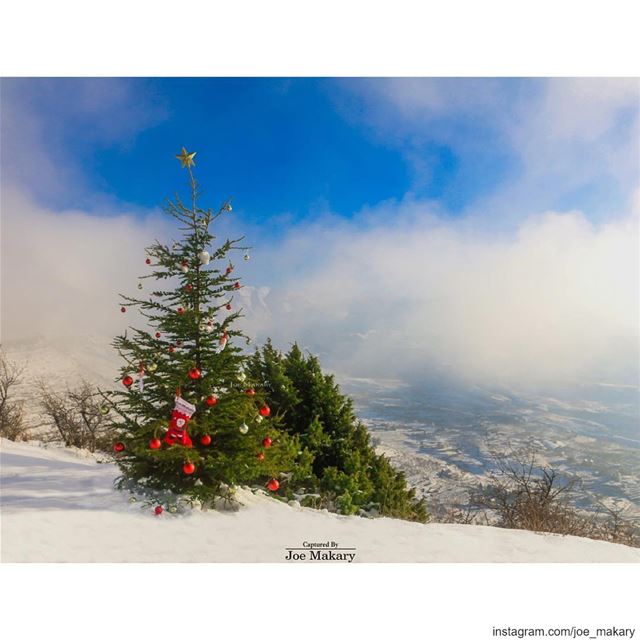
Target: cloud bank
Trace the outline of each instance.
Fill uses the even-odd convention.
[[[117,312],[120,306],[117,293],[138,293],[136,276],[144,274],[144,247],[168,232],[165,220],[155,215],[140,219],[127,214],[105,217],[89,215],[81,211],[56,212],[39,207],[18,191],[4,189],[2,196],[2,341],[42,337],[53,340],[78,334],[115,335],[124,325]]]
[[[329,217],[292,229],[278,243],[262,243],[238,270],[249,286],[243,291],[246,330],[260,342],[270,335],[283,348],[296,339],[333,369],[350,375],[380,377],[449,376],[471,382],[493,382],[520,385],[590,380],[637,384],[639,348],[638,212],[595,226],[579,212],[549,212],[527,219],[513,235],[485,234],[457,221],[444,221],[430,214],[427,203],[409,202],[379,206],[347,222]],[[144,248],[154,237],[170,235],[164,219],[151,215],[142,221],[127,215],[100,219],[80,212],[57,213],[41,209],[16,193],[5,198],[3,228],[2,340],[91,334],[116,335],[126,324],[118,310],[117,292],[136,293],[136,276],[144,273]]]
[[[274,335],[281,344],[296,338],[328,359],[334,367],[356,375],[395,376],[451,375],[473,381],[516,383],[575,382],[582,379],[638,382],[638,218],[636,214],[596,227],[577,211],[563,214],[550,212],[527,219],[514,235],[498,238],[466,229],[461,225],[396,212],[387,218],[395,223],[376,224],[363,231],[358,224],[339,227],[321,225],[291,233],[281,247],[258,258],[280,274],[282,282],[264,297],[263,315],[254,326],[256,333]]]

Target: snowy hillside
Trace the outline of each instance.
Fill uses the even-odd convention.
[[[83,380],[102,388],[110,388],[114,383],[114,378],[118,373],[119,364],[117,356],[111,347],[109,338],[96,335],[84,335],[71,338],[53,340],[42,337],[26,340],[3,341],[2,348],[8,359],[23,370],[22,383],[16,389],[16,396],[25,401],[25,415],[27,424],[32,427],[36,427],[42,423],[41,409],[37,401],[39,381],[44,381],[52,390],[61,391],[68,387],[72,388]]]
[[[468,525],[418,524],[385,518],[369,519],[342,516],[284,504],[263,494],[244,489],[239,491],[242,507],[238,512],[211,512],[191,511],[182,515],[164,512],[161,516],[152,515],[152,507],[128,502],[128,494],[116,491],[111,486],[118,469],[110,462],[99,463],[94,456],[85,452],[2,440],[2,561],[9,562],[283,562],[289,548],[304,548],[306,543],[336,542],[356,562],[639,562],[640,550],[618,545],[578,538]]]

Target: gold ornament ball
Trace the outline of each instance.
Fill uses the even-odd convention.
[[[245,434],[248,433],[249,429],[248,425],[245,424],[247,423],[243,423],[239,428],[239,430],[241,434]]]

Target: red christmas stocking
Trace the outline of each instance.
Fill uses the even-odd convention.
[[[180,397],[176,396],[175,400],[175,404],[168,430],[164,438],[165,443],[169,445],[180,444],[186,447],[193,447],[192,442],[187,432],[187,427],[190,419],[197,408]]]

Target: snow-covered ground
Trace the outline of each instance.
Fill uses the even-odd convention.
[[[238,494],[243,506],[238,512],[203,512],[195,510],[182,514],[153,515],[152,508],[129,503],[128,494],[114,490],[112,484],[118,469],[110,462],[98,463],[95,457],[85,452],[1,440],[2,487],[1,556],[4,562],[278,562],[286,560],[287,548],[304,548],[306,543],[333,542],[355,554],[353,562],[640,562],[640,550],[598,541],[470,525],[420,524],[385,518],[369,519],[342,516],[284,504],[265,495],[245,489]]]

